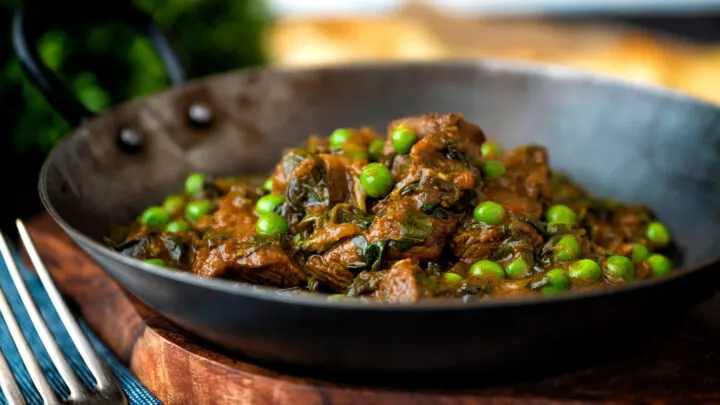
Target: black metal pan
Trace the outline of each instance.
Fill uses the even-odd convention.
[[[577,363],[589,356],[618,348],[637,349],[687,310],[711,296],[717,288],[720,247],[720,111],[716,106],[667,90],[645,87],[553,66],[483,60],[418,63],[388,63],[295,69],[275,68],[242,70],[188,82],[151,97],[135,100],[94,117],[64,91],[53,74],[43,67],[30,45],[40,30],[21,9],[15,21],[13,43],[27,73],[64,117],[79,126],[52,151],[42,169],[38,188],[46,209],[63,229],[125,288],[178,325],[221,348],[261,362],[297,367],[307,371],[369,375],[440,375],[466,372],[493,374]],[[329,133],[334,127],[372,125],[381,130],[392,118],[429,112],[461,112],[507,148],[533,142],[548,147],[553,168],[570,173],[573,179],[598,194],[649,205],[669,227],[683,255],[682,269],[670,276],[596,291],[552,297],[530,297],[474,303],[423,302],[414,306],[328,302],[321,296],[285,295],[279,291],[157,268],[107,249],[102,239],[111,223],[131,221],[142,209],[180,187],[186,175],[197,170],[217,174],[267,173],[286,148],[313,133]],[[132,23],[150,32],[176,80],[183,79],[182,70],[168,45],[147,17],[134,11]]]

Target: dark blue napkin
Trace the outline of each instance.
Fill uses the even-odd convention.
[[[70,393],[49,358],[22,304],[20,297],[15,288],[4,262],[0,259],[0,285],[12,308],[16,318],[47,377],[50,384],[60,396],[66,396]],[[94,379],[74,347],[37,276],[24,267],[18,259],[19,266],[30,292],[64,353],[82,381],[88,386],[93,386]],[[87,333],[98,354],[105,359],[124,391],[129,403],[146,405],[161,404],[102,343],[82,321],[78,320],[82,329]],[[41,398],[35,389],[4,322],[0,316],[0,347],[15,374],[17,380],[26,396],[29,405],[42,404]],[[1,393],[2,404],[6,403]]]

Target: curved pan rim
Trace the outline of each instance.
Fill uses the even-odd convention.
[[[409,311],[458,310],[538,305],[590,299],[601,296],[630,293],[634,291],[673,282],[702,270],[720,265],[720,256],[714,259],[701,262],[693,266],[678,269],[666,277],[638,281],[626,284],[580,291],[572,291],[556,296],[525,296],[465,303],[459,300],[429,300],[411,304],[359,303],[354,299],[329,301],[322,295],[279,294],[279,289],[223,279],[204,278],[192,274],[154,266],[121,254],[85,235],[66,222],[51,203],[47,188],[47,172],[62,145],[71,140],[69,135],[52,149],[41,168],[38,185],[41,201],[47,211],[60,227],[74,239],[81,242],[123,264],[160,277],[225,293],[304,306],[336,307],[351,310],[394,311]],[[708,108],[720,109],[714,104],[671,89],[649,84],[638,83],[608,75],[585,72],[579,69],[546,63],[517,61],[501,59],[482,59],[470,58],[427,62],[421,61],[373,62],[303,67],[255,67],[211,75],[188,81],[177,87],[129,101],[106,111],[88,122],[101,119],[123,105],[142,102],[159,94],[180,91],[199,82],[210,81],[239,74],[261,71],[284,72],[321,70],[326,71],[371,68],[400,69],[414,67],[482,67],[490,71],[499,71],[537,74],[576,81],[591,81],[596,83],[624,87],[629,89],[657,94],[664,97],[674,98]]]

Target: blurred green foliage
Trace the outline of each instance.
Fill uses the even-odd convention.
[[[58,28],[47,33],[38,44],[40,54],[46,63],[57,72],[61,79],[90,110],[98,112],[118,103],[165,89],[169,84],[162,65],[148,40],[119,21],[97,21],[79,14],[80,19],[63,25],[63,18],[73,12],[58,15]],[[69,132],[70,127],[49,105],[39,91],[25,77],[14,55],[10,35],[13,12],[21,0],[0,0],[0,28],[5,29],[5,34],[0,35],[0,167],[6,175],[3,179],[3,205],[9,205],[0,212],[0,229],[13,229],[15,218],[33,215],[41,211],[36,186],[41,164],[52,147]],[[262,40],[268,17],[263,0],[127,0],[133,2],[153,16],[176,50],[190,78],[265,63]],[[62,7],[77,0],[49,0],[63,3]],[[100,0],[104,6],[112,7],[109,0]],[[37,0],[34,7],[43,7]]]
[[[46,34],[38,45],[42,58],[63,80],[89,109],[96,112],[123,101],[162,90],[169,84],[162,65],[149,41],[118,21],[88,21],[82,24],[61,25]],[[262,45],[262,37],[268,18],[263,0],[134,0],[135,4],[151,14],[165,33],[180,56],[189,76],[196,77],[237,68],[263,64],[265,60]],[[0,103],[2,109],[0,153],[18,156],[47,153],[70,129],[63,119],[47,104],[39,91],[25,79],[18,62],[14,58],[9,35],[0,35]],[[8,34],[13,11],[19,0],[0,1],[0,26],[8,26]]]

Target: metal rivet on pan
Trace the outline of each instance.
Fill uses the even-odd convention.
[[[206,128],[212,123],[213,117],[213,113],[206,105],[196,103],[191,105],[188,110],[188,117],[190,122],[193,127],[200,128]]]
[[[120,147],[127,152],[135,152],[139,151],[142,146],[142,136],[137,132],[131,129],[121,129],[118,134],[118,142]]]

